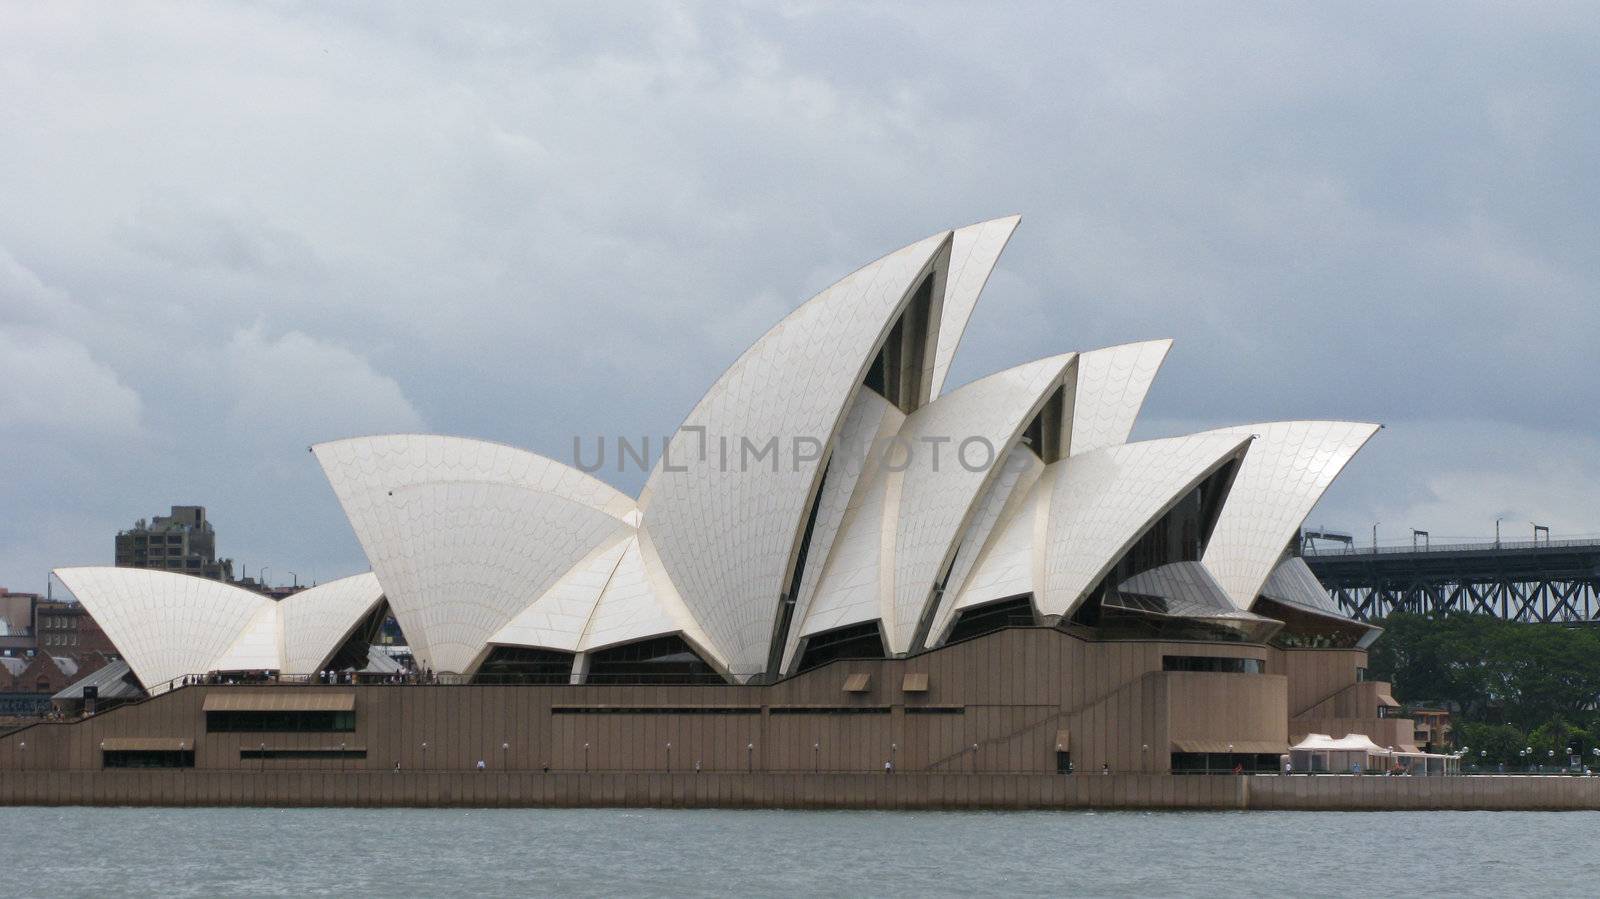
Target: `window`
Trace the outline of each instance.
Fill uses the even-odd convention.
[[[551,715],[749,715],[759,715],[761,711],[760,707],[753,706],[733,707],[701,706],[674,707],[666,706],[556,706],[551,709]]]
[[[1274,754],[1250,753],[1196,753],[1174,752],[1171,756],[1171,770],[1173,774],[1231,774],[1237,771],[1241,773],[1278,773],[1281,756]]]
[[[834,706],[830,707],[814,706],[779,706],[769,708],[770,715],[886,715],[891,713],[890,708],[885,706]]]
[[[885,655],[880,629],[876,620],[858,625],[854,625],[812,635],[806,639],[804,651],[796,668],[799,672],[808,671],[838,659],[883,659]]]
[[[241,760],[290,759],[365,759],[368,753],[365,749],[320,748],[314,749],[252,749],[240,748],[239,755]]]
[[[960,616],[952,627],[946,644],[959,642],[1011,627],[1029,627],[1035,624],[1031,593],[967,609],[961,611]]]
[[[1056,759],[1056,769],[1058,773],[1068,774],[1072,772],[1071,755],[1069,751],[1058,751],[1055,753]]]
[[[194,752],[190,750],[179,751],[147,750],[125,750],[119,751],[107,750],[102,753],[102,763],[104,768],[194,768]]]
[[[589,670],[584,682],[591,684],[638,683],[683,684],[720,684],[726,682],[681,637],[674,635],[634,642],[597,651],[591,654]]]
[[[355,713],[351,711],[231,711],[211,711],[206,713],[208,732],[216,733],[229,732],[349,732],[355,730]]]
[[[1257,674],[1264,674],[1264,661],[1260,659],[1200,656],[1163,656],[1163,671],[1240,673]]]

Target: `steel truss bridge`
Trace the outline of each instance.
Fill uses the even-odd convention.
[[[1358,549],[1348,545],[1335,548],[1303,546],[1302,557],[1342,609],[1359,620],[1374,620],[1396,611],[1432,614],[1455,612],[1483,613],[1511,620],[1545,623],[1600,624],[1600,540],[1506,542]]]

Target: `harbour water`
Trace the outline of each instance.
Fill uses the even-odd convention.
[[[1600,813],[1442,812],[1336,813],[1286,812],[947,812],[607,810],[0,808],[0,885],[6,897],[99,895],[250,896],[336,894],[370,896],[535,895],[915,896],[971,894],[1137,896],[1214,895],[1593,895],[1600,865],[1590,845]]]

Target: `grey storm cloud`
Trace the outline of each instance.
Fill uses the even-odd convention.
[[[667,434],[745,346],[802,299],[869,259],[935,231],[1015,211],[1025,217],[968,331],[951,383],[1048,354],[1158,336],[1177,339],[1137,436],[1277,418],[1355,418],[1387,425],[1313,514],[1311,523],[1398,539],[1412,527],[1463,537],[1538,521],[1568,535],[1600,532],[1600,369],[1593,350],[1600,327],[1600,168],[1600,18],[1589,4],[1248,5],[1224,4],[519,4],[444,6],[281,3],[261,5],[13,4],[0,9],[0,424],[0,585],[38,590],[49,566],[109,561],[114,531],[177,502],[209,505],[226,555],[323,580],[367,567],[306,445],[358,433],[418,429],[499,440],[567,459],[574,436]],[[606,475],[632,493],[644,478],[633,471]]]

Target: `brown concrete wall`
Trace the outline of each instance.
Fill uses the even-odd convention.
[[[1287,698],[1289,717],[1294,718],[1308,713],[1356,683],[1356,669],[1367,666],[1367,654],[1364,650],[1344,649],[1302,649],[1284,650],[1275,648],[1268,651],[1268,672],[1285,675],[1289,683]]]
[[[1064,729],[1077,771],[1165,772],[1176,737],[1284,741],[1283,676],[1161,671],[1163,654],[1266,658],[1267,648],[1247,645],[1146,642],[1090,642],[1061,631],[1015,628],[907,659],[839,662],[769,686],[536,686],[188,687],[76,723],[38,725],[0,739],[0,770],[96,771],[101,767],[100,741],[115,738],[179,738],[194,748],[197,771],[390,773],[398,761],[403,771],[470,771],[480,758],[491,771],[691,771],[699,761],[703,772],[881,772],[891,756],[899,772],[1052,774],[1058,736]],[[356,725],[353,733],[207,733],[203,705],[207,694],[260,695],[268,690],[355,693]],[[240,759],[241,749],[364,749],[365,760]],[[851,674],[869,674],[867,693],[845,693],[842,686]],[[907,673],[927,674],[928,693],[902,691]],[[589,713],[602,707],[678,711]]]
[[[1176,672],[1165,675],[1168,681],[1168,718],[1172,740],[1199,740],[1211,742],[1248,741],[1272,742],[1287,745],[1287,719],[1278,712],[1284,708],[1288,682],[1282,675]]]
[[[995,774],[615,773],[464,772],[196,771],[10,771],[0,774],[0,806],[26,805],[456,807],[704,807],[929,809],[933,808],[1016,809],[1067,808],[1326,810],[1600,810],[1600,777],[1334,777]]]

